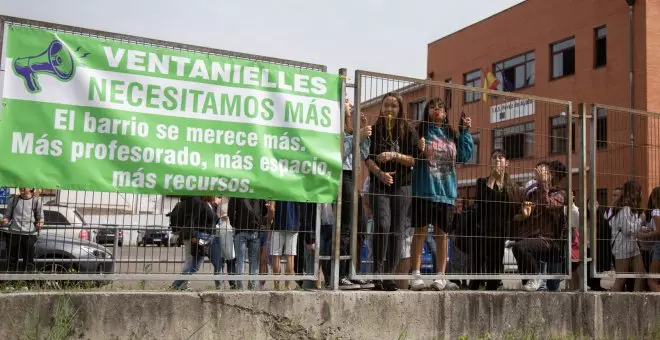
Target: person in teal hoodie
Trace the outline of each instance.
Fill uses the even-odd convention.
[[[471,118],[461,115],[458,133],[450,125],[444,102],[440,99],[434,98],[427,102],[425,109],[425,119],[419,125],[419,136],[418,149],[421,155],[415,162],[412,178],[412,224],[415,229],[412,247],[412,265],[413,273],[416,277],[411,283],[411,290],[420,290],[426,288],[420,274],[422,248],[428,229],[428,225],[433,225],[434,234],[437,245],[437,266],[438,274],[445,274],[447,259],[447,231],[452,223],[455,200],[457,196],[457,184],[455,164],[469,160],[473,151],[473,140],[469,130],[471,126]],[[435,290],[456,289],[457,285],[443,279],[433,281],[431,288]]]

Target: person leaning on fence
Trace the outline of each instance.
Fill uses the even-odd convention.
[[[195,196],[185,198],[180,201],[181,206],[177,209],[175,218],[177,224],[182,223],[183,225],[182,230],[189,230],[183,234],[189,237],[189,241],[183,243],[189,245],[188,249],[184,248],[187,254],[187,258],[182,269],[182,274],[193,274],[200,270],[203,264],[207,251],[214,269],[214,274],[220,274],[223,266],[219,239],[215,234],[217,215],[216,209],[213,205],[216,199],[215,196]],[[178,280],[172,283],[172,289],[181,290],[187,288],[187,282],[183,280]],[[216,288],[220,289],[222,285],[222,281],[216,280]]]
[[[370,146],[370,138],[372,135],[372,130],[371,126],[366,125],[367,121],[364,115],[360,112],[360,118],[362,126],[359,132],[359,141],[356,141],[352,120],[352,107],[348,98],[345,104],[345,110],[343,138],[342,191],[340,251],[341,256],[349,255],[353,213],[353,194],[356,189],[353,179],[353,153],[354,143],[359,142],[359,150],[360,160],[366,160],[369,154]],[[340,260],[339,279],[339,288],[344,290],[373,288],[373,284],[360,280],[349,281],[349,276],[350,260]],[[363,231],[364,227],[362,201],[361,197],[358,195],[358,221],[359,231]],[[362,232],[359,232],[358,238],[362,238]]]
[[[631,266],[635,273],[645,273],[644,267],[636,237],[637,234],[642,231],[642,227],[644,222],[644,215],[641,206],[641,187],[636,181],[628,181],[623,186],[622,196],[615,203],[609,223],[611,228],[612,240],[612,251],[615,261],[615,269],[617,273],[630,273]],[[617,278],[610,291],[616,292],[623,291],[626,280],[625,278]],[[635,291],[641,291],[643,288],[643,279],[635,279],[634,284]]]
[[[443,101],[437,98],[429,100],[424,110],[426,118],[419,124],[419,137],[418,149],[420,157],[414,165],[412,180],[412,224],[415,229],[412,245],[412,265],[413,273],[416,277],[411,283],[411,290],[420,290],[426,288],[420,274],[422,249],[428,230],[428,224],[433,225],[437,248],[437,275],[443,275],[446,271],[448,252],[447,233],[450,229],[454,215],[454,206],[457,195],[456,162],[465,162],[471,158],[474,146],[472,137],[469,131],[471,124],[471,118],[461,115],[458,133],[449,124],[449,118]],[[435,290],[458,289],[457,285],[444,279],[437,279],[432,283],[431,288]]]
[[[648,242],[653,245],[652,260],[649,270],[649,273],[654,274],[660,274],[660,227],[660,201],[660,187],[655,187],[652,191],[649,197],[647,207],[647,229],[634,235],[642,242]],[[650,291],[655,292],[660,292],[660,285],[657,278],[649,278],[647,281]]]
[[[505,151],[500,149],[495,149],[491,154],[491,170],[488,177],[479,178],[476,183],[476,211],[478,228],[476,235],[476,246],[472,248],[471,259],[475,273],[494,274],[503,273],[503,261],[505,242],[510,233],[510,224],[514,216],[519,209],[519,204],[522,195],[521,188],[511,180],[507,170],[509,164]],[[470,280],[470,289],[477,290],[485,281],[487,290],[497,290],[500,285],[500,280]]]
[[[8,258],[7,270],[10,272],[19,271],[30,271],[34,270],[34,266],[35,246],[39,230],[43,227],[44,223],[43,205],[33,188],[19,188],[20,194],[12,196],[7,203],[7,208],[4,216],[2,220],[2,232],[6,234],[5,238],[8,252],[7,254]]]
[[[512,252],[516,260],[519,272],[523,274],[540,274],[539,260],[547,263],[554,262],[561,258],[566,245],[562,245],[559,239],[562,234],[564,217],[563,210],[567,196],[565,190],[559,188],[551,172],[549,162],[541,161],[535,169],[535,180],[526,190],[526,197],[520,212],[514,218],[514,231],[518,239],[512,248]],[[523,288],[526,291],[537,291],[541,285],[541,280],[537,279],[527,280]]]
[[[399,241],[410,227],[410,216],[412,168],[417,150],[418,134],[407,123],[402,97],[395,93],[387,93],[382,100],[379,117],[375,123],[371,145],[366,163],[370,173],[370,193],[374,218],[373,252],[374,270],[376,274],[391,274],[394,269],[398,259],[407,260],[410,256],[410,250],[399,253]],[[375,281],[375,289],[393,291],[398,289],[396,283],[391,280]]]

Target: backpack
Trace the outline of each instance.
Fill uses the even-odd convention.
[[[173,233],[180,233],[183,229],[190,230],[192,217],[190,213],[189,209],[186,209],[186,203],[184,200],[180,200],[174,207],[170,213],[166,214],[167,217],[169,217],[169,225]]]
[[[8,202],[11,201],[12,205],[12,210],[10,216],[6,217],[10,222],[13,218],[17,204],[18,204],[21,195],[15,194],[10,197]],[[33,195],[32,206],[32,211],[36,222],[37,220],[38,222],[38,211],[37,213],[38,198],[34,196]]]

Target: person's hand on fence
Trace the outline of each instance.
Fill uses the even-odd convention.
[[[532,202],[527,201],[523,203],[521,210],[522,215],[526,218],[527,218],[532,215],[531,214],[533,207],[534,206]]]
[[[360,129],[360,136],[362,139],[371,137],[372,133],[372,127],[369,125],[365,126]]]
[[[378,177],[381,182],[389,186],[389,185],[393,184],[394,181],[393,176],[396,172],[387,172],[381,171],[378,173]]]
[[[311,255],[314,255],[315,251],[315,243],[310,243],[312,244],[307,244],[307,249]]]
[[[267,218],[270,222],[274,217],[275,211],[275,202],[273,201],[267,201],[266,205],[267,209]]]
[[[425,150],[425,138],[423,137],[421,137],[418,142],[417,144],[419,151],[423,153]]]
[[[396,155],[396,153],[394,152],[382,152],[376,157],[376,161],[379,163],[386,163],[392,160]]]
[[[7,218],[3,218],[1,222],[2,225],[5,226],[9,224],[9,220]]]

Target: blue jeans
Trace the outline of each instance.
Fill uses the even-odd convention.
[[[564,266],[562,262],[548,263],[544,261],[539,261],[539,266],[542,274],[547,274],[548,272],[555,273],[559,273],[563,271]],[[556,292],[560,291],[561,280],[557,279],[550,279],[546,280],[541,280],[541,284],[538,290],[541,291],[549,291]]]
[[[252,275],[259,275],[259,249],[261,246],[261,239],[258,232],[239,232],[235,234],[234,241],[234,245],[236,253],[236,268],[239,275],[244,274],[245,268],[245,248],[247,248],[249,263],[249,273]],[[256,280],[251,280],[249,283],[248,288],[253,289],[257,287]],[[243,284],[242,280],[237,280],[237,286],[239,289],[243,289]]]
[[[222,273],[224,265],[221,255],[220,241],[218,237],[211,235],[207,233],[195,232],[193,236],[198,239],[210,241],[209,250],[209,257],[214,269],[213,274],[217,275]],[[182,274],[187,275],[193,274],[200,270],[204,262],[204,254],[198,252],[194,255],[191,255],[190,249],[184,249],[184,252],[188,255],[182,269]],[[187,282],[184,280],[178,280],[172,283],[172,288],[176,289],[180,289],[184,288]],[[223,282],[215,280],[216,288],[220,288]],[[188,247],[192,246],[190,243]]]
[[[430,232],[425,241],[425,242],[431,254],[432,259],[433,271],[432,273],[435,274],[437,273],[437,245],[435,241],[433,233],[432,235]]]

